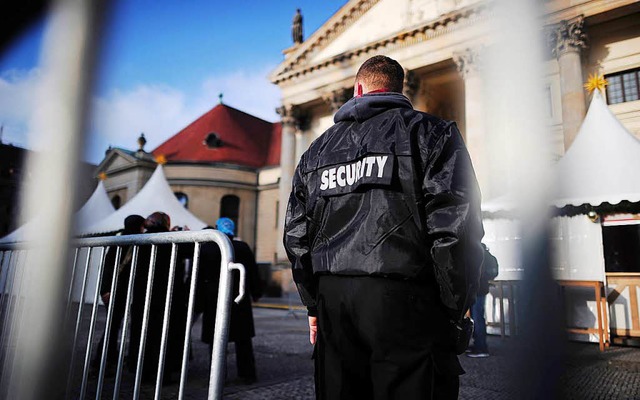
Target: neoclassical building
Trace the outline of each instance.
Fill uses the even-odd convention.
[[[105,187],[116,206],[125,202],[137,193],[152,174],[157,155],[166,158],[165,173],[174,192],[197,217],[212,225],[219,216],[229,216],[237,221],[239,235],[255,249],[258,262],[276,264],[274,280],[282,279],[283,289],[290,290],[286,258],[281,244],[283,220],[296,164],[311,142],[333,124],[333,114],[351,96],[355,73],[363,61],[375,54],[385,54],[399,61],[406,69],[405,92],[416,108],[457,122],[470,150],[485,200],[500,195],[492,185],[486,166],[487,146],[483,109],[483,80],[480,67],[483,49],[492,45],[490,37],[492,10],[491,2],[476,0],[350,0],[308,38],[301,38],[301,27],[296,27],[295,45],[284,50],[284,59],[269,77],[282,90],[281,122],[272,124],[220,103],[153,151],[146,153],[142,139],[138,151],[110,148],[97,170],[106,173]],[[546,12],[544,26],[539,27],[549,40],[546,63],[545,90],[554,157],[559,158],[570,145],[585,115],[588,97],[583,85],[589,73],[601,73],[610,81],[605,95],[610,108],[629,130],[640,137],[640,2],[629,0],[548,0],[543,2]]]
[[[483,84],[480,68],[483,50],[491,45],[492,2],[480,0],[350,0],[309,37],[284,51],[284,60],[269,77],[282,90],[282,105],[278,110],[282,118],[280,201],[280,215],[284,214],[293,172],[301,155],[315,138],[332,125],[334,112],[352,95],[355,74],[363,61],[376,54],[383,54],[398,60],[406,69],[405,92],[416,108],[457,122],[468,146],[485,201],[499,195],[493,186],[488,171],[486,158],[488,153],[483,111]],[[602,74],[608,79],[607,100],[612,110],[630,131],[640,137],[640,3],[636,0],[547,0],[543,2],[545,17],[541,31],[548,40],[545,86],[549,125],[552,132],[553,156],[558,159],[570,146],[586,113],[588,97],[583,85],[590,73]],[[278,260],[285,261],[285,255],[281,243],[283,222],[281,218],[277,242]]]

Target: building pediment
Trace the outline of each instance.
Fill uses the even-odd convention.
[[[155,167],[156,163],[152,161],[152,156],[147,153],[144,154],[144,157],[138,157],[137,153],[117,148],[111,148],[107,153],[105,157],[96,170],[109,175],[132,168],[141,166],[151,168]]]
[[[310,37],[300,45],[288,50],[286,58],[271,75],[272,82],[279,84],[292,78],[342,62],[377,49],[410,39],[417,35],[427,36],[439,33],[451,23],[466,17],[487,1],[481,0],[351,0],[335,14]]]

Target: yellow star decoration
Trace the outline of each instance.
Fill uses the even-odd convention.
[[[101,172],[98,176],[99,180],[103,181],[107,179],[107,174],[105,172]]]
[[[167,161],[166,157],[162,154],[159,154],[155,159],[158,164],[163,165],[167,163]]]
[[[608,83],[606,79],[604,79],[603,75],[591,74],[593,75],[590,75],[588,80],[586,84],[584,84],[585,89],[589,91],[589,93],[591,93],[597,89],[603,92]]]

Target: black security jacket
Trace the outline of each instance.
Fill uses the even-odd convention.
[[[449,310],[452,318],[459,319],[475,299],[483,251],[480,242],[483,235],[479,190],[469,155],[455,123],[414,110],[408,99],[399,93],[375,93],[353,98],[341,107],[335,116],[335,124],[313,143],[303,155],[295,172],[285,222],[284,243],[301,297],[311,316],[316,310],[317,278],[319,274],[384,276],[390,278],[424,280],[437,283],[442,302]]]

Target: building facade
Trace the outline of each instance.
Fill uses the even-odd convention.
[[[284,51],[285,58],[269,78],[282,90],[282,134],[280,200],[280,214],[284,213],[294,170],[298,160],[313,140],[333,124],[333,115],[342,104],[352,96],[355,75],[362,62],[374,55],[383,54],[395,59],[406,69],[405,92],[416,108],[457,122],[469,149],[485,201],[500,195],[489,173],[487,158],[492,156],[492,149],[488,148],[483,109],[484,92],[481,64],[484,50],[492,46],[492,2],[480,0],[350,0],[307,39]],[[636,0],[544,0],[544,26],[539,27],[549,42],[545,65],[545,87],[553,156],[557,159],[569,148],[586,113],[588,97],[583,85],[590,73],[603,74],[608,80],[607,99],[613,112],[631,132],[640,137],[640,3]],[[284,250],[278,239],[278,259],[286,264]],[[277,239],[282,237],[283,221],[281,220]]]
[[[26,167],[27,158],[33,154],[32,151],[11,144],[3,143],[0,136],[0,238],[5,236],[20,227],[20,193],[22,188],[30,182],[30,176]],[[91,196],[98,182],[95,176],[96,165],[82,162],[78,174],[77,199],[80,206]]]
[[[488,147],[483,108],[484,90],[481,63],[484,49],[491,46],[493,3],[479,0],[350,0],[309,37],[297,37],[294,46],[284,50],[284,59],[269,78],[281,89],[280,123],[272,124],[220,103],[150,153],[144,150],[144,140],[140,140],[138,152],[110,148],[98,170],[107,174],[105,186],[115,206],[123,204],[137,193],[152,174],[158,156],[166,158],[165,174],[177,196],[194,215],[213,226],[219,216],[229,216],[237,221],[237,234],[255,250],[258,261],[275,265],[272,278],[280,282],[284,291],[295,290],[290,282],[289,266],[282,245],[282,230],[293,172],[301,155],[317,137],[333,124],[333,114],[352,96],[355,73],[363,61],[376,54],[385,54],[399,61],[406,69],[405,92],[416,108],[457,122],[471,154],[485,201],[500,195],[492,183],[486,159],[496,150]],[[548,40],[545,65],[545,89],[553,156],[557,160],[570,146],[584,117],[589,99],[583,85],[590,73],[603,74],[609,81],[606,95],[609,106],[626,128],[640,137],[640,5],[637,0],[548,0],[543,2],[545,9],[544,25],[539,28]]]
[[[104,182],[108,195],[116,208],[125,203],[137,194],[151,176],[158,162],[165,163],[164,171],[168,181],[176,196],[189,211],[213,227],[218,217],[228,217],[236,221],[236,236],[247,242],[255,251],[259,262],[271,263],[275,262],[275,246],[278,194],[280,138],[280,124],[268,122],[221,103],[194,121],[151,152],[144,151],[146,140],[143,134],[138,140],[139,150],[133,151],[111,147],[97,170],[106,175]]]

